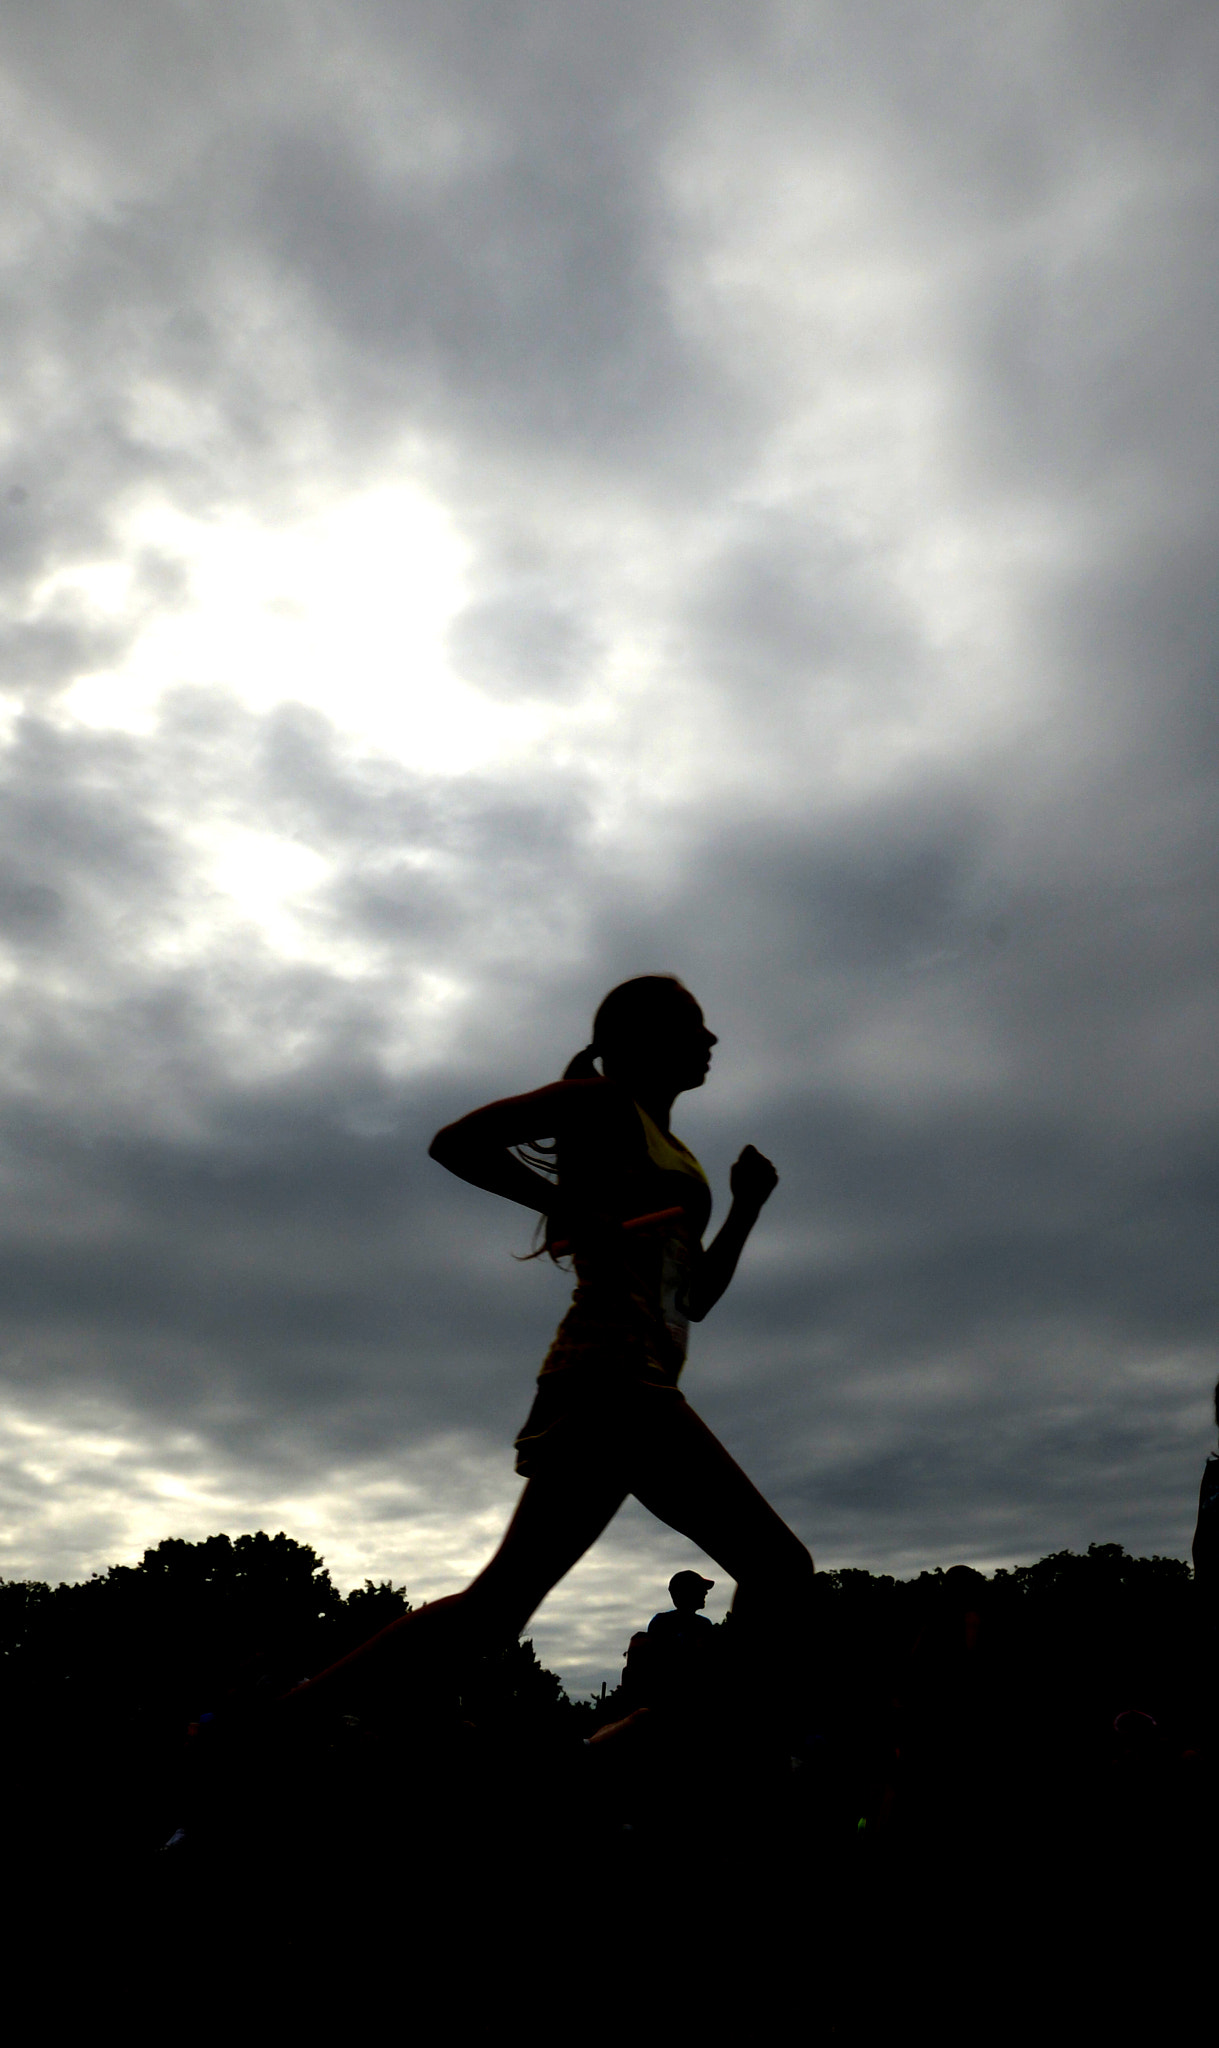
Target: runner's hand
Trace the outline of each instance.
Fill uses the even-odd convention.
[[[744,1207],[760,1210],[778,1183],[779,1176],[772,1163],[751,1145],[747,1144],[730,1171],[730,1187],[733,1200]]]

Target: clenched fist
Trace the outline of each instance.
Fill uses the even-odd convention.
[[[772,1163],[752,1145],[747,1145],[737,1159],[730,1172],[730,1189],[734,1201],[748,1208],[759,1210],[776,1187],[779,1177]]]

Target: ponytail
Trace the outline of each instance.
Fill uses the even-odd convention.
[[[594,1044],[590,1043],[571,1060],[565,1069],[562,1078],[566,1080],[586,1080],[603,1078],[595,1065],[596,1053]]]

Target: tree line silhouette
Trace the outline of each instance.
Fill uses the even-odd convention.
[[[276,1693],[336,1659],[410,1608],[406,1587],[370,1580],[343,1596],[314,1549],[285,1535],[259,1533],[191,1542],[169,1537],[146,1551],[136,1566],[115,1565],[77,1585],[0,1580],[0,1664],[4,1721],[70,1720],[78,1714],[174,1731],[216,1707],[236,1686]],[[1190,1567],[1177,1557],[1132,1557],[1118,1544],[1092,1544],[1084,1556],[1065,1551],[987,1577],[967,1569],[925,1571],[907,1581],[850,1568],[819,1573],[818,1594],[829,1687],[853,1695],[888,1693],[921,1643],[925,1657],[950,1612],[977,1610],[986,1636],[977,1651],[1040,1687],[1049,1712],[1102,1718],[1142,1699],[1176,1720],[1196,1709],[1195,1593]],[[534,1717],[561,1734],[580,1735],[619,1705],[619,1695],[573,1702],[525,1641],[513,1645],[476,1684],[483,1713]]]
[[[192,1542],[170,1537],[146,1551],[137,1566],[116,1565],[76,1585],[0,1580],[0,1745],[23,1766],[8,1777],[7,1824],[34,1862],[63,1863],[65,1841],[83,1866],[132,1866],[157,1849],[178,1826],[192,1749],[206,1749],[210,1723],[257,1710],[409,1609],[405,1587],[369,1581],[343,1596],[314,1549],[285,1535],[260,1533]],[[505,1743],[518,1739],[562,1741],[568,1726],[587,1720],[591,1709],[576,1707],[525,1640],[482,1662],[455,1707]],[[304,1768],[324,1778],[327,1759],[319,1753]]]
[[[137,1566],[116,1565],[80,1584],[0,1581],[0,1641],[6,1714],[70,1718],[80,1710],[149,1729],[183,1726],[216,1709],[236,1691],[274,1695],[339,1657],[411,1608],[405,1587],[368,1580],[343,1597],[314,1549],[285,1535],[260,1532],[231,1539],[223,1533],[195,1543],[172,1537],[147,1550]],[[527,1641],[510,1647],[481,1684],[507,1713],[509,1702],[560,1717],[566,1700],[559,1678],[543,1670]]]
[[[1071,1772],[1108,1756],[1118,1714],[1141,1713],[1179,1750],[1204,1741],[1208,1714],[1207,1662],[1190,1568],[1178,1558],[1133,1558],[1118,1544],[1091,1545],[1085,1556],[1063,1551],[989,1577],[959,1567],[902,1580],[845,1568],[818,1577],[824,1677],[810,1708],[810,1752],[833,1755],[855,1821],[899,1767],[926,1760],[1007,1755],[1009,1772]],[[89,1783],[95,1801],[111,1786],[111,1823],[123,1838],[151,1842],[172,1816],[174,1764],[184,1742],[231,1702],[275,1698],[304,1675],[328,1665],[410,1607],[405,1587],[369,1581],[343,1596],[314,1549],[283,1534],[260,1533],[190,1542],[170,1537],[146,1551],[137,1566],[116,1565],[80,1584],[0,1582],[0,1732],[9,1754],[60,1760],[48,1776],[63,1784],[66,1760],[87,1730],[96,1764]],[[629,1691],[573,1701],[526,1640],[485,1661],[446,1708],[450,1718],[490,1739],[562,1748],[580,1744],[632,1704]],[[713,1659],[682,1708],[691,1723],[714,1716],[723,1674]],[[45,1781],[25,1784],[26,1804],[43,1811],[54,1792]],[[726,1648],[731,1618],[713,1633]]]

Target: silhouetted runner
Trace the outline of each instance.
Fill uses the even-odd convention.
[[[696,1001],[674,976],[644,976],[613,989],[597,1011],[592,1041],[555,1084],[481,1108],[437,1133],[430,1155],[462,1179],[543,1214],[548,1250],[571,1249],[577,1285],[572,1301],[540,1372],[535,1400],[516,1441],[518,1471],[528,1481],[498,1552],[467,1589],[412,1612],[291,1696],[297,1700],[331,1689],[329,1682],[360,1667],[364,1678],[384,1659],[410,1670],[451,1670],[516,1638],[544,1597],[596,1540],[629,1493],[710,1556],[737,1582],[733,1633],[739,1648],[766,1645],[766,1690],[798,1684],[805,1656],[813,1567],[810,1555],[688,1405],[679,1386],[689,1321],[700,1321],[721,1297],[778,1174],[768,1160],[748,1145],[731,1169],[732,1208],[710,1246],[701,1244],[712,1201],[703,1168],[669,1126],[676,1096],[704,1084],[715,1042]],[[783,1670],[776,1669],[775,1643],[784,1644]]]

